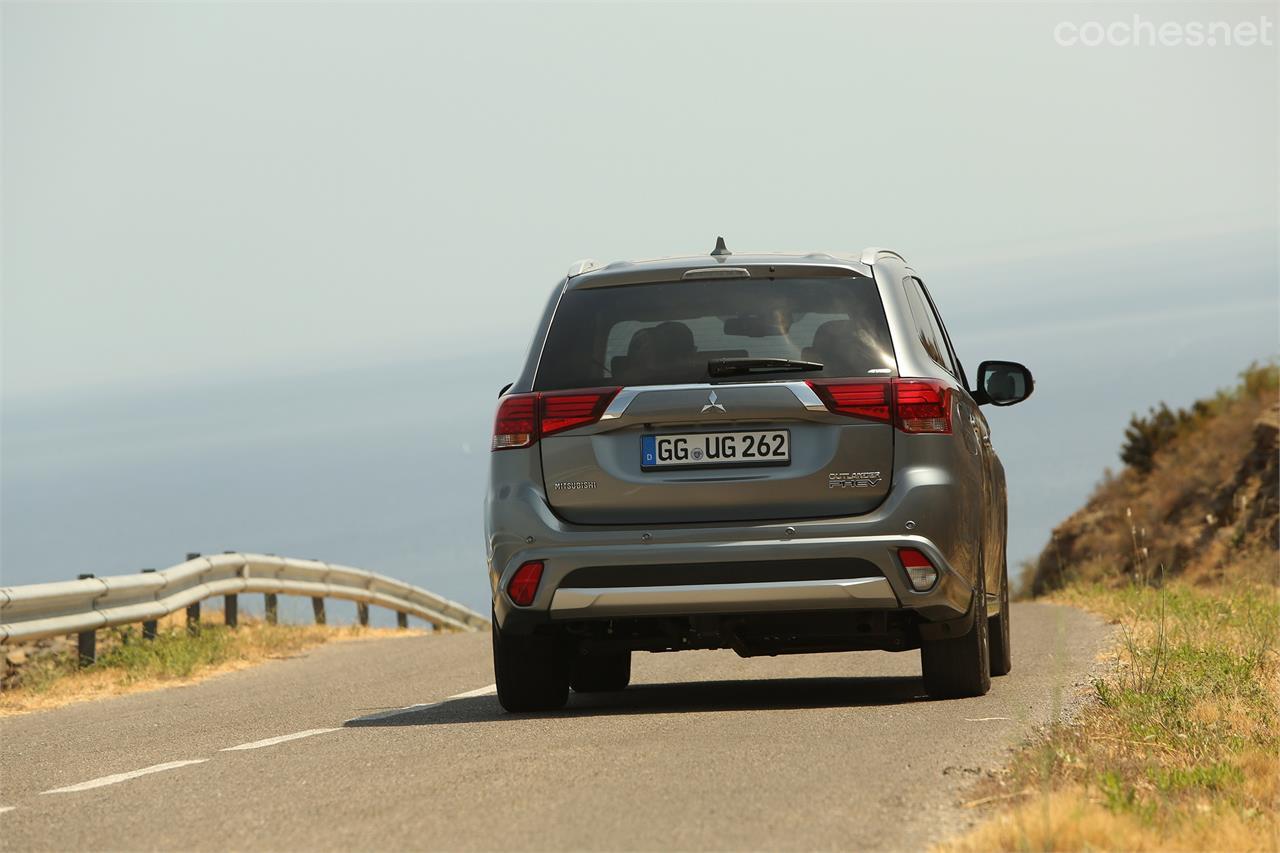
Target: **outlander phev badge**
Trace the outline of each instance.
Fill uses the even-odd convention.
[[[701,412],[705,413],[711,410],[717,410],[722,413],[726,411],[724,406],[717,401],[718,399],[715,391],[711,391],[708,399],[708,403],[702,406]]]

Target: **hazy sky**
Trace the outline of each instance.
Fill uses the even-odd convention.
[[[708,252],[721,233],[734,251],[899,249],[923,272],[967,365],[988,357],[1025,360],[1037,374],[1037,394],[1024,405],[988,415],[1009,475],[1011,559],[1031,558],[1115,458],[1126,419],[1162,399],[1179,406],[1230,383],[1248,361],[1278,352],[1276,4],[1174,3],[475,5],[425,3],[2,3],[3,380],[0,569],[9,584],[169,565],[187,550],[245,549],[314,556],[383,570],[485,608],[480,512],[495,391],[513,376],[548,292],[572,261]],[[1133,20],[1156,23],[1272,20],[1271,47],[1059,47],[1057,25]]]
[[[526,338],[547,291],[571,261],[709,251],[718,233],[736,250],[897,248],[917,264],[944,302],[949,272],[962,266],[1090,247],[1186,239],[1188,261],[1195,259],[1194,237],[1276,228],[1276,48],[1059,47],[1053,29],[1061,21],[1275,19],[1276,4],[1040,4],[472,5],[429,3],[3,3],[3,378],[6,397],[252,374],[292,373],[342,364],[459,353]]]

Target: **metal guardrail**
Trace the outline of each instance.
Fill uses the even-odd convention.
[[[93,632],[100,628],[143,622],[143,637],[155,635],[155,620],[186,608],[189,625],[199,622],[199,602],[215,596],[224,595],[226,623],[236,625],[238,593],[263,593],[266,597],[268,622],[274,621],[277,594],[312,597],[316,622],[324,623],[324,599],[335,598],[357,601],[359,622],[367,624],[370,604],[397,611],[399,625],[404,628],[410,615],[439,626],[468,632],[488,628],[488,620],[469,608],[407,583],[364,570],[319,561],[230,552],[206,557],[192,553],[184,563],[163,570],[104,577],[83,576],[78,580],[0,588],[0,643],[33,640],[57,635],[80,634],[81,658],[93,659]]]

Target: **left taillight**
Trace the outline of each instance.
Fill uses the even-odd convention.
[[[540,435],[546,436],[599,421],[610,403],[620,390],[616,387],[609,387],[562,392],[546,393],[541,394]]]
[[[492,450],[530,447],[542,437],[598,422],[620,389],[616,387],[507,395],[500,403],[496,417],[492,445]]]
[[[491,449],[496,450],[529,447],[538,439],[538,394],[516,394],[505,397],[500,403],[495,420]]]

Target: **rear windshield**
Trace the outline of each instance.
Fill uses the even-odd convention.
[[[612,385],[646,385],[881,375],[895,371],[890,333],[874,282],[865,278],[819,279],[686,281],[571,290],[565,294],[554,316],[535,379],[536,391]],[[728,378],[710,376],[708,361],[729,358],[779,358],[821,363],[823,369],[792,372],[754,370]]]

